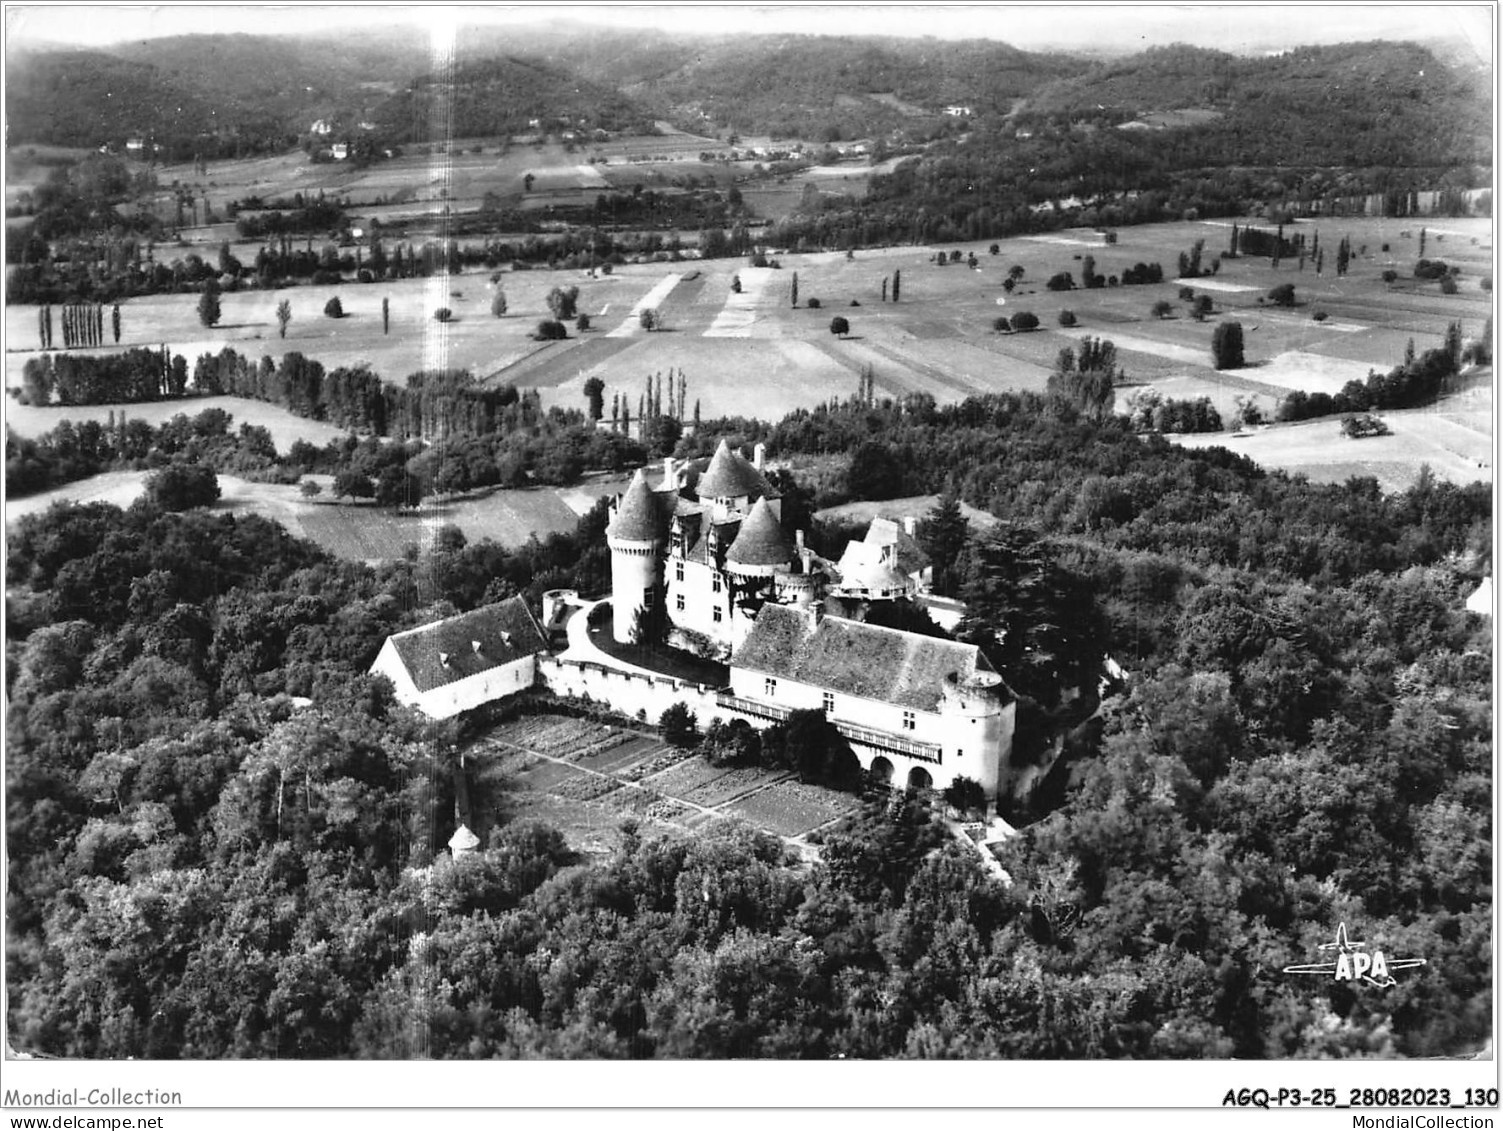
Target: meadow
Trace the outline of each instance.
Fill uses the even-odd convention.
[[[1444,220],[1427,229],[1427,256],[1460,265],[1459,293],[1449,296],[1412,277],[1422,221],[1359,218],[1300,223],[1328,248],[1324,273],[1294,260],[1225,259],[1213,278],[1053,292],[1043,282],[1061,270],[1079,279],[1085,254],[1094,255],[1097,274],[1119,274],[1136,262],[1161,263],[1172,276],[1179,253],[1206,239],[1205,263],[1225,248],[1231,222],[1186,222],[1122,229],[1116,245],[1091,247],[1100,234],[1082,230],[999,241],[995,256],[985,243],[797,254],[771,249],[777,267],[754,268],[741,259],[628,264],[605,276],[574,270],[503,271],[493,285],[488,270],[423,280],[243,291],[223,296],[221,323],[210,331],[197,322],[194,295],[155,295],[122,303],[123,346],[164,344],[190,358],[228,346],[255,356],[299,351],[331,368],[364,364],[395,383],[424,368],[465,367],[484,383],[539,390],[545,405],[581,409],[583,381],[595,375],[606,381],[606,408],[619,395],[634,415],[647,377],[680,369],[703,418],[742,414],[769,420],[854,393],[862,368],[871,367],[879,395],[927,394],[944,404],[986,391],[1042,390],[1058,353],[1088,335],[1115,341],[1125,378],[1117,404],[1147,385],[1170,397],[1209,397],[1226,420],[1248,399],[1270,414],[1287,390],[1327,391],[1399,363],[1410,340],[1419,352],[1440,345],[1448,321],[1460,320],[1465,336],[1479,335],[1492,304],[1480,281],[1491,272],[1491,221]],[[1384,483],[1402,485],[1427,461],[1448,479],[1491,478],[1490,463],[1464,455],[1442,458],[1414,424],[1398,423],[1392,439],[1363,449],[1358,463],[1382,462]],[[546,346],[531,337],[554,286],[576,286],[591,328]],[[13,387],[37,340],[35,307],[6,309],[6,380]],[[1234,444],[1271,467],[1321,467],[1304,441],[1258,439]],[[1210,344],[1216,324],[1233,318],[1245,326],[1247,366],[1230,372],[1213,369]],[[23,407],[9,402],[9,422],[24,434],[36,434],[64,415],[106,417],[107,405],[90,410]],[[293,433],[323,441],[331,429],[239,408],[236,419],[275,424],[279,448]],[[1445,407],[1491,445],[1491,410],[1468,402]],[[1029,333],[998,333],[992,322],[1023,311],[1037,315],[1041,327]],[[1184,286],[1213,298],[1213,315],[1197,322],[1179,293]],[[128,409],[152,421],[204,405],[189,401]],[[1265,300],[1270,287],[1293,282],[1297,305],[1278,309]],[[1334,272],[1335,244],[1348,236],[1356,254],[1345,277]],[[274,310],[285,297],[294,314],[285,339],[278,337]],[[510,308],[502,319],[489,314],[494,285],[504,288]],[[901,301],[882,301],[882,286],[901,271]],[[638,322],[643,306],[659,313],[662,327],[649,333]],[[1022,280],[1010,295],[1001,285],[1013,265],[1023,268]],[[326,318],[322,306],[337,294],[347,317]],[[849,335],[832,335],[831,320],[837,314],[849,320]],[[381,300],[390,301],[390,332],[382,333]],[[439,305],[454,312],[447,324],[432,318]],[[1075,327],[1059,326],[1060,311],[1074,312]],[[1232,443],[1222,435],[1197,438],[1194,443]],[[1152,313],[1160,300],[1171,304],[1167,318]],[[1380,277],[1390,266],[1400,277],[1390,285]],[[332,540],[358,554],[345,535]]]

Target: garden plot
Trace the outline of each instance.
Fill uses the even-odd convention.
[[[696,757],[692,751],[665,747],[661,751],[627,766],[616,772],[624,781],[641,782]]]
[[[543,759],[520,771],[515,776],[517,781],[527,788],[540,791],[557,793],[562,795],[561,791],[568,783],[591,776],[564,764]]]
[[[819,788],[788,779],[773,784],[727,804],[725,810],[775,834],[790,837],[799,836],[859,809],[861,801],[857,797]]]
[[[578,762],[582,767],[600,772],[614,773],[642,761],[647,760],[668,749],[663,743],[627,732],[622,732],[618,743],[610,747],[602,747],[579,758]]]
[[[550,788],[556,796],[577,801],[594,801],[614,792],[621,791],[626,787],[614,778],[584,773],[578,773]],[[636,789],[630,793],[639,793]]]
[[[711,766],[704,758],[695,756],[642,779],[643,783],[664,794],[699,800],[690,796],[696,791],[712,784],[719,779],[736,771],[727,768]]]
[[[651,789],[637,788],[618,788],[602,796],[601,803],[609,810],[622,816],[645,817],[669,823],[675,823],[691,810],[680,802],[661,796]]]
[[[683,792],[676,790],[670,792],[689,801],[707,808],[716,808],[788,775],[759,767],[746,767],[732,770]],[[654,780],[653,785],[658,787],[658,782]]]

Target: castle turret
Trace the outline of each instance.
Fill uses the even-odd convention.
[[[939,713],[949,721],[943,742],[947,748],[953,743],[956,757],[951,764],[954,773],[970,777],[978,782],[988,798],[995,797],[1002,783],[1002,769],[1011,753],[1015,707],[997,673],[979,666],[966,677],[958,679],[954,672],[941,685]]]
[[[727,571],[745,577],[768,578],[780,571],[787,571],[796,551],[794,540],[784,531],[768,500],[760,497],[752,507],[749,516],[742,522],[735,538],[726,552],[725,567]]]
[[[699,479],[695,489],[701,501],[710,505],[716,520],[723,520],[732,515],[745,513],[752,502],[770,494],[770,486],[765,478],[750,461],[732,449],[726,440],[722,438],[707,469]]]
[[[662,583],[661,576],[665,533],[659,506],[642,470],[638,470],[613,509],[607,528],[607,542],[611,552],[612,582],[613,636],[619,643],[630,643],[639,613],[644,609],[651,609]]]

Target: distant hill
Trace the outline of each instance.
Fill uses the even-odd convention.
[[[654,116],[630,98],[610,87],[583,79],[574,71],[549,63],[506,56],[467,63],[416,78],[409,87],[383,102],[374,112],[375,122],[387,137],[400,142],[429,141],[443,136],[466,137],[527,132],[531,120],[567,121],[573,128],[618,130],[648,126]]]
[[[456,59],[435,63],[424,29],[386,27],[314,37],[197,35],[143,40],[90,51],[37,49],[12,54],[7,81],[10,142],[89,146],[130,136],[153,136],[175,150],[200,148],[195,138],[219,137],[221,149],[238,150],[283,146],[318,118],[385,122],[403,141],[428,137],[440,92],[453,95],[451,122],[455,136],[525,130],[531,118],[565,118],[619,130],[660,118],[745,133],[824,138],[866,136],[959,103],[983,112],[1002,111],[1046,82],[1081,72],[1089,64],[1073,57],[1022,52],[1001,43],[802,36],[682,36],[572,24],[565,26],[465,28],[458,38]]]
[[[685,36],[575,24],[462,30],[455,59],[435,61],[424,29],[381,26],[314,37],[200,35],[138,41],[96,51],[36,50],[11,54],[7,76],[9,142],[87,147],[132,136],[155,137],[173,156],[238,153],[286,147],[317,118],[375,121],[396,141],[426,139],[444,122],[455,137],[525,131],[533,117],[628,130],[660,117],[699,131],[828,140],[877,136],[897,128],[937,131],[945,106],[971,107],[979,125],[994,125],[1005,112],[1039,128],[1086,121],[1108,126],[1157,112],[1208,108],[1223,115],[1210,129],[1229,139],[1252,139],[1244,163],[1265,162],[1276,147],[1311,154],[1336,139],[1327,163],[1452,164],[1491,156],[1491,75],[1475,66],[1449,66],[1430,50],[1413,44],[1373,43],[1295,49],[1274,57],[1246,57],[1179,45],[1106,61],[1022,50],[992,41],[777,35]]]
[[[425,52],[412,52],[410,32],[399,41],[384,36],[293,39],[279,36],[199,35],[143,40],[101,50],[17,51],[6,62],[8,142],[92,146],[136,136],[154,139],[178,157],[203,149],[235,152],[286,147],[318,117],[355,115],[387,99],[392,85],[403,85],[431,63]]]
[[[7,62],[7,139],[10,144],[33,143],[93,148],[107,141],[122,142],[126,137],[185,131],[194,134],[214,128],[214,106],[172,74],[152,65],[135,63],[94,51],[60,51],[18,57]]]
[[[1096,120],[1108,125],[1157,111],[1205,109],[1221,111],[1222,118],[1203,128],[1213,135],[1247,139],[1240,164],[1276,160],[1280,150],[1287,159],[1335,164],[1432,166],[1491,162],[1491,78],[1472,67],[1450,67],[1425,47],[1404,43],[1376,42],[1296,49],[1265,57],[1246,57],[1182,46],[1153,49],[1126,59],[1098,64],[1084,73],[1047,84],[1029,99],[1025,120]]]
[[[1028,53],[1000,43],[798,36],[740,36],[698,41],[691,52],[667,44],[659,59],[679,59],[678,65],[626,89],[678,109],[704,113],[714,125],[743,132],[814,138],[861,137],[902,124],[908,115],[894,105],[871,97],[884,94],[938,116],[946,105],[965,105],[980,113],[1005,113],[1014,101],[1049,81],[1080,72],[1087,64],[1071,57]],[[626,74],[617,72],[621,82],[631,81]]]

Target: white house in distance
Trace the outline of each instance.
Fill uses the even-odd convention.
[[[520,596],[449,619],[388,637],[370,671],[391,679],[398,702],[418,708],[432,718],[447,718],[533,686],[537,676],[536,658],[548,648],[538,624]]]

